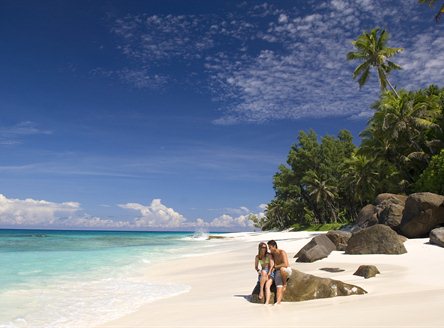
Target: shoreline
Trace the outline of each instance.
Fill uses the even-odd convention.
[[[346,255],[341,252],[334,251],[328,258],[311,263],[295,263],[292,256],[318,232],[225,233],[229,238],[195,241],[196,248],[209,243],[217,246],[211,248],[211,252],[178,259],[168,263],[154,264],[145,274],[148,281],[163,283],[180,283],[191,287],[189,292],[155,301],[144,305],[137,311],[98,326],[103,328],[144,327],[258,327],[282,325],[304,327],[373,327],[377,326],[396,327],[442,327],[441,306],[444,301],[444,283],[440,273],[444,265],[439,259],[444,257],[444,249],[439,247],[427,244],[428,239],[410,239],[405,242],[408,253],[400,255]],[[250,303],[246,299],[256,284],[256,274],[254,270],[254,259],[259,241],[265,241],[275,238],[279,247],[287,251],[292,268],[317,276],[335,279],[364,288],[369,294],[330,298],[268,306]],[[375,264],[381,273],[374,278],[366,279],[352,275],[361,264]],[[336,273],[319,270],[324,267],[338,267],[346,271]]]

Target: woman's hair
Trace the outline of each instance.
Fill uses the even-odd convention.
[[[258,246],[258,256],[261,260],[262,259],[261,256],[261,249],[263,246],[267,247],[267,244],[264,242],[260,242]],[[268,254],[268,249],[266,249],[264,256],[265,258]]]

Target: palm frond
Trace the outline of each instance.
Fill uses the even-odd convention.
[[[384,71],[382,67],[378,67],[377,70],[380,84],[381,90],[385,90],[387,89],[387,85],[386,76]]]
[[[443,16],[444,12],[444,4],[443,4],[440,9],[438,13],[435,16],[436,23],[437,21],[438,23],[442,14]]]
[[[368,57],[365,53],[359,52],[350,52],[348,53],[347,54],[347,60],[366,59]]]
[[[401,70],[402,68],[401,66],[390,61],[386,61],[385,65],[384,65],[386,69],[387,72],[391,72],[393,70]]]
[[[413,152],[411,153],[410,153],[405,157],[409,160],[427,160],[429,156],[424,152]]]
[[[368,66],[361,75],[358,81],[360,89],[363,85],[367,82],[370,71],[370,67]]]
[[[389,36],[388,32],[387,32],[383,29],[382,29],[380,34],[379,37],[377,44],[378,49],[383,49],[388,40]]]
[[[357,66],[355,70],[354,71],[353,76],[354,80],[357,76],[370,68],[370,63],[367,61],[364,62]]]
[[[438,124],[435,123],[429,120],[422,118],[415,118],[414,120],[414,124],[418,127],[425,129],[432,129],[438,127]]]
[[[385,56],[387,58],[389,58],[404,51],[404,48],[385,48],[381,50],[381,54]]]

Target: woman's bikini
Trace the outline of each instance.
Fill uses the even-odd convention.
[[[268,254],[265,258],[265,262],[263,259],[258,259],[258,261],[261,266],[261,271],[265,271],[268,275],[270,268],[270,257]],[[271,274],[272,278],[274,278],[274,270]]]

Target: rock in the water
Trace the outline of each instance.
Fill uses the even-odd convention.
[[[360,287],[342,282],[340,281],[327,278],[323,278],[303,273],[293,269],[287,284],[287,288],[283,298],[283,302],[293,302],[332,297],[339,296],[358,295],[368,293]],[[254,303],[263,303],[264,301],[258,299],[259,288],[257,284],[249,300]],[[272,293],[271,301],[275,301],[274,297],[275,293]]]
[[[224,239],[228,237],[223,236],[213,235],[209,235],[208,238],[208,240],[215,239]]]
[[[364,277],[366,279],[373,277],[377,274],[381,274],[380,273],[376,266],[372,265],[361,265],[354,274],[355,275]]]
[[[436,228],[431,231],[430,234],[430,243],[433,244],[443,247],[444,247],[444,227],[439,227],[441,228]]]
[[[352,233],[347,231],[335,230],[331,230],[333,231],[329,231],[326,235],[335,245],[337,251],[344,251],[347,245],[348,241],[352,235]]]
[[[378,223],[377,210],[376,206],[371,204],[368,204],[362,208],[358,214],[358,217],[355,224],[361,228],[365,228],[374,225]]]
[[[326,257],[334,250],[336,250],[336,246],[326,235],[322,234],[314,237],[313,239],[302,248],[299,251],[293,258],[297,258],[296,262],[313,262],[322,259]]]
[[[427,237],[432,229],[438,227],[442,224],[444,224],[444,196],[426,192],[414,193],[409,196],[406,201],[401,223],[399,227],[401,233],[408,238],[416,238]]]
[[[346,254],[402,254],[407,252],[397,233],[388,226],[377,224],[353,234],[349,240],[348,245],[345,251]]]
[[[341,272],[345,271],[344,269],[336,268],[321,268],[318,270],[321,270],[333,273]]]

